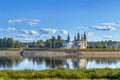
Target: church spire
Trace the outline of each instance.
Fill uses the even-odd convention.
[[[70,41],[70,37],[68,33],[67,41]]]
[[[79,31],[78,29],[77,40],[80,40],[80,36]]]
[[[74,37],[74,40],[76,40],[76,34]]]
[[[87,40],[86,33],[84,31],[84,40]]]

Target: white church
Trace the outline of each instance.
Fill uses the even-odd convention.
[[[87,48],[87,38],[85,32],[84,32],[83,36],[82,34],[80,38],[80,34],[78,32],[77,37],[75,36],[73,41],[70,41],[70,37],[68,33],[67,41],[66,39],[65,42],[63,44],[63,48],[68,49],[73,49],[71,48],[76,49],[83,49]]]

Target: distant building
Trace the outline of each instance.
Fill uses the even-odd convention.
[[[76,36],[74,37],[73,44],[72,48],[78,48],[79,50],[79,48],[83,49],[87,48],[87,38],[85,33],[85,31],[83,37],[82,35],[80,39],[80,34],[78,32],[77,37],[76,39]]]
[[[78,32],[77,37],[75,36],[73,41],[71,43],[69,33],[67,39],[63,44],[63,48],[71,49],[69,48],[78,49],[80,48],[83,49],[87,48],[87,38],[85,32],[83,36],[82,35],[80,39],[80,34]]]
[[[63,48],[67,48],[68,49],[72,48],[72,41],[71,43],[69,33],[66,41],[65,39],[65,42],[63,44]]]

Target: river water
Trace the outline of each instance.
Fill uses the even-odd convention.
[[[0,70],[10,69],[15,70],[22,70],[27,69],[34,70],[38,70],[53,69],[61,68],[61,69],[65,68],[72,69],[86,69],[101,68],[120,68],[120,59],[115,59],[101,58],[97,58],[91,59],[93,58],[89,59],[91,58],[28,58],[12,57],[0,57]]]

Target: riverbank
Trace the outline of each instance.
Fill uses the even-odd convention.
[[[91,58],[98,58],[96,57],[103,58],[120,58],[120,52],[118,51],[112,51],[114,52],[108,51],[105,52],[101,51],[84,51],[72,52],[58,51],[24,51],[23,56],[26,57],[76,57]]]
[[[20,53],[20,51],[8,51],[0,50],[0,57],[3,56],[7,56],[5,57],[12,56],[21,56]]]
[[[76,80],[80,79],[85,80],[94,80],[92,79],[99,80],[99,79],[102,80],[100,79],[104,80],[115,79],[113,80],[120,79],[120,69],[110,69],[104,68],[106,69],[87,69],[89,70],[81,69],[75,69],[69,70],[71,69],[63,69],[47,70],[40,71],[30,70],[16,70],[18,71],[10,70],[0,70],[0,79],[4,80],[8,80],[12,79],[19,80],[27,79],[27,80],[31,79],[34,80],[32,79],[39,80],[52,80],[50,79],[55,80]]]
[[[70,50],[72,49],[68,50],[69,49],[63,50],[59,49],[57,50],[53,49],[55,50],[35,50],[37,49],[34,50],[30,49],[32,50],[20,49],[16,51],[10,50],[0,50],[0,56],[15,56],[30,57],[75,57],[90,58],[98,58],[96,57],[103,58],[120,58],[120,51],[116,50],[113,50],[113,51],[109,49],[108,51],[108,49],[103,51],[101,51],[101,50],[100,48],[97,52],[97,50],[93,51],[93,50],[90,51],[89,49],[81,50],[82,51],[78,50]]]

